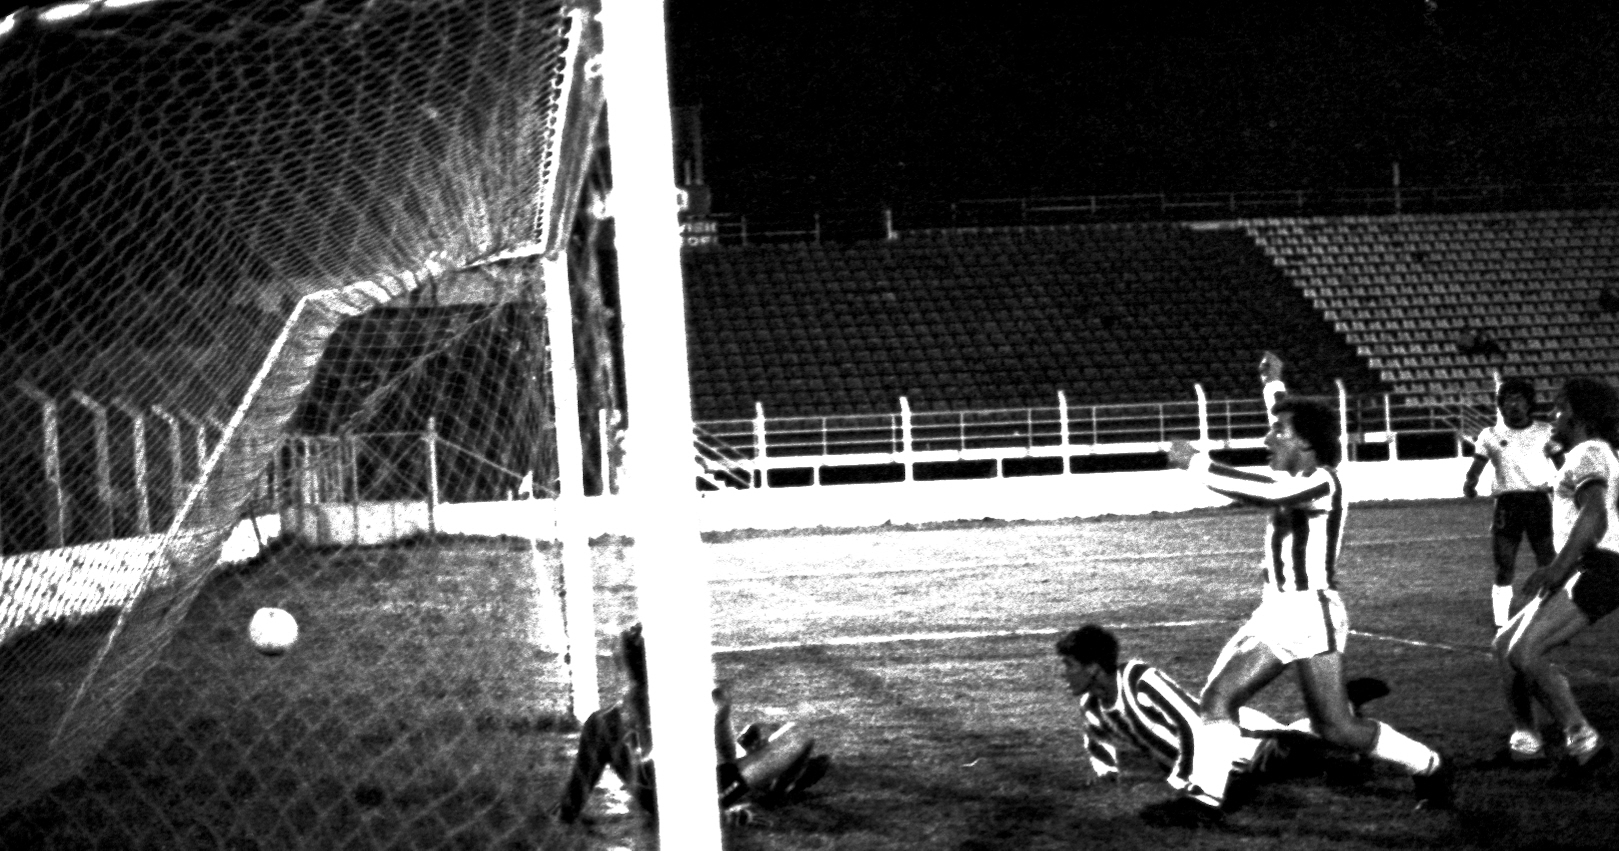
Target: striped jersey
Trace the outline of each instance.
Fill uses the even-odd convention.
[[[1335,468],[1322,466],[1303,476],[1254,472],[1209,462],[1206,455],[1198,454],[1191,468],[1211,490],[1235,500],[1272,508],[1267,525],[1265,549],[1266,588],[1270,591],[1303,591],[1336,590],[1336,574],[1347,507]]]
[[[1191,769],[1194,737],[1201,723],[1197,700],[1161,671],[1139,660],[1131,660],[1120,665],[1117,674],[1117,698],[1112,706],[1101,706],[1093,694],[1082,695],[1079,701],[1084,720],[1084,746],[1094,771],[1101,778],[1118,773],[1118,750],[1120,746],[1129,746],[1143,751],[1168,772],[1171,783],[1183,788]]]

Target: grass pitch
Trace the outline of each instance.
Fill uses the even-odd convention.
[[[1272,849],[1611,847],[1619,843],[1619,771],[1603,774],[1584,792],[1546,791],[1541,774],[1483,770],[1475,765],[1503,743],[1507,728],[1490,659],[1488,501],[1352,508],[1342,574],[1355,637],[1348,647],[1350,675],[1378,674],[1394,687],[1372,713],[1460,760],[1457,813],[1412,813],[1408,780],[1384,771],[1363,788],[1307,782],[1269,787],[1219,833],[1146,829],[1134,813],[1169,793],[1144,760],[1127,760],[1125,784],[1088,789],[1073,700],[1063,689],[1050,645],[1058,631],[1092,620],[1117,627],[1126,654],[1150,660],[1196,690],[1225,640],[1256,603],[1261,515],[1248,511],[1046,524],[956,524],[934,528],[717,536],[710,542],[717,672],[736,700],[738,721],[791,719],[812,729],[835,768],[806,801],[725,834],[731,849],[1251,848]],[[634,815],[598,814],[594,827],[557,828],[543,819],[567,772],[572,746],[558,660],[534,647],[535,574],[527,548],[491,542],[445,542],[390,549],[327,553],[292,550],[220,577],[202,594],[160,667],[145,680],[112,741],[78,777],[0,821],[0,848],[328,848],[651,848],[657,843]],[[1600,729],[1619,736],[1619,619],[1609,619],[1560,652],[1582,704]],[[634,590],[623,549],[609,544],[598,551],[598,629],[607,698],[618,688],[605,653],[611,632],[634,618]],[[304,634],[293,652],[275,659],[254,654],[244,638],[248,618],[259,605],[279,605],[297,614]],[[1284,678],[1261,695],[1255,705],[1285,720],[1302,712],[1293,684]]]

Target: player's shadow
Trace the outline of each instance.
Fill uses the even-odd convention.
[[[875,726],[895,748],[909,754],[911,759],[884,761],[843,758],[833,751],[833,769],[805,803],[782,812],[782,821],[832,835],[865,832],[885,833],[895,830],[894,812],[909,812],[913,830],[932,813],[948,821],[963,813],[972,813],[968,835],[957,842],[960,848],[1024,848],[1030,836],[1061,836],[1073,810],[1072,796],[1080,786],[1077,766],[1054,767],[1039,738],[1018,727],[983,729],[959,706],[948,705],[928,691],[916,691],[890,677],[870,660],[851,659],[819,649],[801,651],[800,663],[820,670],[825,688],[849,691],[878,708]],[[929,770],[919,770],[913,759],[929,763]]]

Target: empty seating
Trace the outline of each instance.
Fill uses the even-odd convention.
[[[1445,216],[1366,217],[1342,220],[1256,220],[1243,223],[1246,230],[1271,261],[1325,315],[1329,312],[1346,336],[1385,321],[1390,287],[1394,287],[1396,312],[1416,322],[1399,326],[1412,334],[1398,340],[1395,355],[1441,346],[1465,362],[1465,379],[1442,363],[1395,370],[1388,364],[1408,362],[1397,357],[1379,359],[1382,378],[1408,394],[1457,393],[1474,387],[1495,367],[1503,366],[1549,385],[1569,374],[1593,371],[1613,377],[1606,364],[1619,358],[1619,336],[1595,306],[1596,297],[1619,264],[1619,211],[1566,211]],[[1504,350],[1498,355],[1463,357],[1455,347],[1458,333],[1471,327],[1485,334]],[[1304,261],[1328,245],[1344,263],[1329,273]],[[1284,244],[1276,240],[1284,232],[1296,241]]]
[[[1050,406],[1062,390],[1075,405],[1190,398],[1196,381],[1214,398],[1252,394],[1258,351],[1275,348],[1301,367],[1289,379],[1305,392],[1327,392],[1333,378],[1343,378],[1356,390],[1378,389],[1378,379],[1255,245],[1237,229],[1196,230],[1171,224],[921,232],[893,242],[706,250],[686,255],[690,346],[694,380],[716,385],[696,388],[698,419],[751,417],[753,400],[779,416],[890,412],[897,409],[896,387],[954,409]],[[741,362],[716,356],[715,337],[741,347]]]

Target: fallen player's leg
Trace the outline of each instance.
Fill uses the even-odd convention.
[[[1358,752],[1328,743],[1312,731],[1306,717],[1285,728],[1256,730],[1251,733],[1263,739],[1256,749],[1248,772],[1255,781],[1270,782],[1278,780],[1323,777],[1336,785],[1357,785],[1370,780],[1370,764]],[[1348,681],[1346,691],[1355,715],[1362,716],[1364,704],[1388,695],[1390,690],[1386,682],[1371,676]]]
[[[813,755],[814,738],[790,722],[774,730],[767,739],[760,741],[763,731],[751,726],[744,734],[746,753],[737,760],[737,767],[748,788],[759,802],[765,804],[781,804],[792,800],[824,776],[830,762],[828,757]]]

